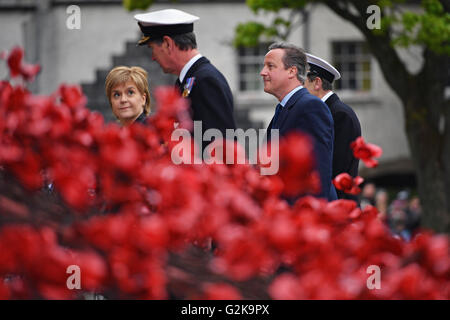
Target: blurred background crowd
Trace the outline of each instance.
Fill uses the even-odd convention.
[[[403,189],[399,191],[385,189],[377,186],[372,182],[367,182],[363,187],[360,196],[360,205],[362,210],[369,205],[375,206],[378,209],[380,218],[384,221],[394,235],[408,241],[413,237],[414,233],[418,231],[420,226],[422,209],[419,198],[409,189]]]

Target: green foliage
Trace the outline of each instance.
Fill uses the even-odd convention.
[[[410,12],[405,12],[402,17],[402,20],[405,31],[410,32],[412,32],[414,28],[420,20],[418,15],[414,13]]]
[[[389,7],[389,8],[392,7],[393,4],[391,0],[381,0],[379,1],[378,1],[377,5],[382,9]]]
[[[450,14],[446,13],[444,17],[437,19],[435,17],[428,15],[423,15],[421,23],[422,27],[419,32],[417,38],[417,43],[424,43],[432,50],[437,53],[449,55],[450,57]]]
[[[273,23],[274,25],[279,26],[283,26],[287,28],[289,28],[291,26],[291,22],[280,17],[276,17]]]
[[[450,55],[450,13],[446,12],[439,0],[423,0],[421,5],[423,10],[419,12],[405,11],[400,13],[394,9],[399,6],[408,2],[404,0],[380,0],[375,3],[384,11],[381,20],[381,29],[375,29],[371,31],[376,35],[381,35],[390,32],[392,39],[392,45],[397,46],[407,47],[411,45],[422,45],[439,54],[443,54]],[[289,34],[289,30],[295,26],[292,23],[281,18],[276,18],[271,25],[265,26],[259,23],[250,22],[249,25],[241,24],[236,30],[236,36],[234,40],[234,45],[241,45],[252,46],[256,45],[262,36],[284,39]],[[256,14],[260,11],[271,12],[277,12],[283,9],[287,9],[294,10],[303,9],[307,3],[318,3],[323,2],[326,6],[327,1],[321,0],[247,0],[247,4]],[[285,33],[280,29],[284,27]],[[357,2],[357,0],[347,2]]]
[[[373,29],[372,32],[376,35],[383,35],[388,32],[388,31],[391,26],[395,21],[393,17],[392,16],[384,15],[386,16],[382,16],[381,19],[380,29]]]
[[[427,13],[434,15],[439,15],[443,13],[443,8],[441,3],[437,0],[423,0],[422,2],[422,6],[423,6]]]
[[[235,30],[235,37],[232,44],[236,47],[252,47],[256,46],[263,40],[273,40],[277,39],[286,40],[288,32],[291,27],[291,22],[282,18],[277,16],[272,22],[271,24],[267,26],[261,23],[257,22],[253,22],[242,23],[237,26]]]
[[[393,37],[392,45],[407,47],[414,44],[423,45],[438,54],[443,54],[450,55],[450,15],[448,12],[444,12],[442,5],[438,0],[423,0],[422,3],[423,13],[408,12],[404,12],[399,19],[393,21],[401,23],[403,30]]]
[[[305,6],[308,1],[307,0],[275,0],[277,1],[271,0],[247,0],[246,2],[249,8],[251,8],[257,14],[260,10],[267,11],[277,12],[282,9],[301,9]]]
[[[247,22],[249,23],[240,24],[236,27],[235,32],[235,36],[233,44],[236,48],[241,46],[248,47],[256,46],[259,42],[262,35],[267,33],[267,27],[260,23],[256,22]]]
[[[377,5],[382,9],[389,8],[395,7],[393,6],[395,5],[402,4],[406,2],[406,0],[378,0],[376,4]]]
[[[153,4],[154,0],[123,0],[123,5],[128,11],[139,10],[144,10],[151,6]]]

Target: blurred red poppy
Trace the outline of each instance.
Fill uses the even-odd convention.
[[[342,173],[338,175],[333,179],[333,183],[337,189],[341,190],[346,193],[354,195],[358,194],[362,191],[361,190],[358,186],[365,180],[359,176],[355,177],[356,178],[351,177],[348,173]]]
[[[382,154],[382,149],[378,146],[373,144],[367,143],[364,141],[363,137],[358,137],[355,141],[351,143],[351,148],[353,149],[353,153],[356,158],[360,159],[364,162],[367,167],[372,168],[378,166],[378,161],[371,158],[376,157],[380,157]]]

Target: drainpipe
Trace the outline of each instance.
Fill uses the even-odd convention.
[[[306,9],[302,10],[303,20],[303,27],[304,25],[303,32],[303,47],[306,52],[309,52],[310,46],[310,26],[309,13],[309,9],[304,8]]]
[[[51,0],[40,0],[36,1],[36,5],[35,10],[30,22],[25,23],[24,29],[25,49],[26,59],[31,63],[42,63],[41,57],[42,58],[44,43],[45,24],[45,20],[50,10]],[[39,73],[34,82],[29,85],[29,89],[34,93],[38,93],[41,88],[40,83],[41,78]]]

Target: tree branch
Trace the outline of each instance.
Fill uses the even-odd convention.
[[[450,0],[440,0],[440,4],[441,3],[443,7],[445,12],[450,12]]]
[[[325,0],[322,2],[338,15],[353,24],[365,37],[373,55],[376,57],[386,81],[403,102],[406,100],[408,93],[408,86],[404,83],[404,79],[411,77],[403,63],[399,57],[395,49],[390,45],[391,39],[389,32],[386,32],[382,34],[374,34],[371,30],[367,28],[366,21],[366,10],[369,5],[374,4],[373,1],[362,1],[358,0],[348,1],[341,1]],[[349,9],[349,5],[353,5],[359,14],[359,16],[350,13]],[[344,3],[348,7],[344,9]]]

